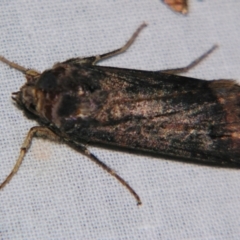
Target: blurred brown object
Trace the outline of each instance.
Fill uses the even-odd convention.
[[[183,14],[187,14],[188,12],[188,7],[187,0],[161,0],[170,7],[173,11],[178,12]]]

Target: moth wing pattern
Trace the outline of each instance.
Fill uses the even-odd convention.
[[[126,51],[146,24],[144,22],[135,32],[129,40],[123,47],[108,53],[86,58],[75,58],[55,64],[52,68],[40,73],[34,70],[29,70],[0,56],[1,61],[24,73],[27,81],[18,92],[13,93],[13,98],[27,114],[32,116],[41,125],[30,129],[21,149],[19,157],[13,169],[5,180],[0,186],[0,189],[4,187],[18,170],[34,136],[43,137],[48,137],[53,140],[61,139],[88,157],[123,184],[135,198],[138,204],[142,204],[140,198],[130,185],[109,167],[87,150],[83,143],[98,143],[160,154],[206,164],[214,164],[220,166],[240,167],[240,86],[232,80],[216,80],[208,81],[180,76],[172,74],[186,71],[195,66],[212,52],[216,47],[212,48],[185,68],[172,69],[163,71],[146,71],[99,66],[94,65],[99,61]]]
[[[95,103],[98,110],[88,116],[83,124],[81,118],[78,125],[78,118],[74,124],[74,129],[66,130],[72,138],[76,138],[78,141],[85,140],[89,142],[98,142],[103,143],[164,154],[198,160],[201,162],[214,163],[221,165],[238,165],[240,157],[239,144],[240,123],[239,114],[240,86],[231,80],[206,81],[158,72],[153,72],[94,66],[90,72],[100,76],[106,75],[103,78],[95,79],[100,85],[98,94],[102,96],[102,101]],[[68,119],[64,125],[69,126],[68,121],[71,123],[72,119]]]

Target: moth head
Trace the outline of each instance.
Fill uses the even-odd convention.
[[[22,86],[18,92],[13,92],[12,95],[12,99],[21,107],[26,109],[32,113],[36,115],[37,115],[36,107],[38,101],[36,88],[35,86],[41,74],[37,72],[34,70],[28,70],[25,72],[26,80],[27,80],[25,84]]]
[[[94,79],[90,72],[83,68],[70,65],[63,63],[56,63],[52,69],[47,70],[42,73],[39,73],[33,70],[29,70],[25,73],[27,81],[20,89],[21,90],[13,94],[13,98],[20,106],[33,114],[43,120],[54,124],[59,127],[62,122],[74,119],[74,120],[81,119],[86,120],[96,113],[102,106],[107,98],[107,92],[101,90],[98,81],[94,82]]]
[[[16,101],[19,106],[38,117],[51,121],[51,113],[54,103],[58,97],[59,93],[59,89],[57,87],[56,79],[59,78],[58,74],[61,74],[61,71],[55,72],[51,70],[47,70],[42,73],[40,73],[34,70],[25,71],[26,82],[20,89],[20,91],[13,93],[12,96],[13,100]]]

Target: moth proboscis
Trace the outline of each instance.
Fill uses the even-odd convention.
[[[186,67],[161,71],[146,71],[100,66],[95,65],[99,61],[122,53],[128,49],[140,32],[147,25],[143,23],[123,47],[105,54],[84,58],[74,58],[55,64],[52,68],[41,73],[35,70],[23,67],[0,56],[1,61],[25,74],[27,82],[17,92],[13,93],[13,99],[29,116],[34,118],[40,125],[30,129],[21,148],[19,157],[12,171],[2,183],[0,189],[4,187],[18,170],[34,136],[47,138],[56,141],[63,141],[87,156],[93,161],[113,176],[125,186],[135,198],[139,206],[141,201],[138,195],[128,183],[86,148],[85,143],[97,143],[155,153],[172,157],[177,157],[201,163],[240,167],[240,86],[232,80],[207,81],[176,75],[180,73],[186,72],[198,64],[217,48],[216,45]]]

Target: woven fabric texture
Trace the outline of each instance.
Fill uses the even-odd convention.
[[[240,187],[240,172],[237,170],[214,168],[167,160],[162,158],[88,146],[89,150],[110,166],[131,185],[140,196],[144,205],[137,207],[135,200],[122,185],[84,156],[65,145],[40,139],[35,139],[19,171],[12,180],[0,193],[0,239],[151,239],[240,239]],[[0,5],[0,54],[28,68],[32,68],[42,71],[50,67],[56,62],[79,56],[90,56],[108,52],[121,47],[144,20],[148,24],[131,48],[123,54],[99,63],[101,65],[146,70],[157,70],[181,67],[185,66],[216,44],[220,47],[205,61],[185,75],[203,79],[233,79],[240,80],[240,1],[232,0],[190,1],[190,12],[186,17],[173,12],[159,0],[109,0],[67,1],[63,0],[47,1],[1,0]],[[21,145],[29,129],[37,123],[27,119],[11,100],[11,93],[17,91],[25,81],[24,75],[0,63],[0,181],[3,181],[12,168],[18,156]]]

